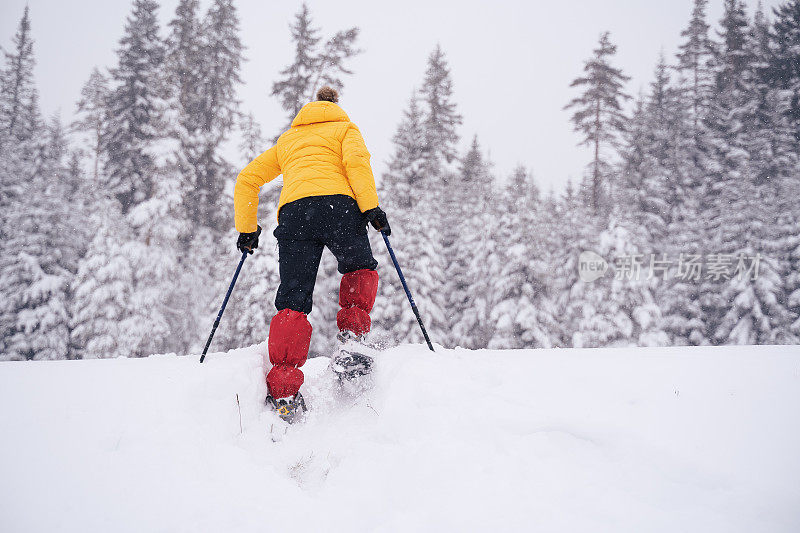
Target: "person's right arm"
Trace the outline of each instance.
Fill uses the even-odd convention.
[[[238,175],[234,192],[235,228],[240,233],[249,233],[256,232],[258,227],[257,220],[258,194],[261,186],[274,179],[282,173],[277,157],[277,147],[273,146],[250,162]]]
[[[378,200],[374,178],[370,163],[370,156],[359,129],[351,122],[342,142],[342,158],[348,181],[361,211],[366,212],[378,206]]]
[[[384,232],[387,236],[391,235],[391,230],[385,213],[379,206],[375,182],[370,163],[370,156],[360,131],[355,125],[350,123],[342,144],[343,163],[345,167],[349,183],[361,211],[376,230]]]

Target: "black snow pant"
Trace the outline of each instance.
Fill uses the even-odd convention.
[[[280,282],[275,301],[277,310],[290,309],[307,314],[311,312],[313,291],[323,249],[326,245],[338,261],[338,271],[343,274],[363,269],[375,269],[378,263],[373,257],[367,233],[367,222],[354,199],[345,195],[326,195],[301,198],[282,206],[279,213],[279,224],[274,233],[278,243]]]

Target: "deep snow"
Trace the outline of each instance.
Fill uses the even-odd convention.
[[[800,532],[800,347],[757,347],[503,351],[440,350],[434,355],[419,346],[397,347],[381,355],[373,389],[356,401],[335,399],[324,357],[307,362],[305,394],[313,409],[305,425],[293,427],[282,441],[274,444],[267,435],[272,416],[263,410],[262,345],[211,356],[200,366],[197,357],[153,356],[149,358],[0,364],[0,530],[11,532],[138,532],[475,531]],[[241,404],[242,434],[235,395]]]

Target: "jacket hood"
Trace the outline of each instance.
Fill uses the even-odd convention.
[[[325,101],[316,101],[307,104],[301,109],[293,121],[290,127],[295,127],[305,125],[324,122],[350,122],[349,117],[337,104]]]

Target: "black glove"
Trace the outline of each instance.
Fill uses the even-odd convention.
[[[376,230],[384,232],[387,236],[391,236],[391,230],[385,212],[379,207],[375,207],[363,213],[366,218]]]
[[[240,233],[237,242],[237,249],[241,252],[247,252],[252,255],[254,249],[258,248],[258,241],[262,230],[261,226],[257,226],[257,231],[250,233]]]

